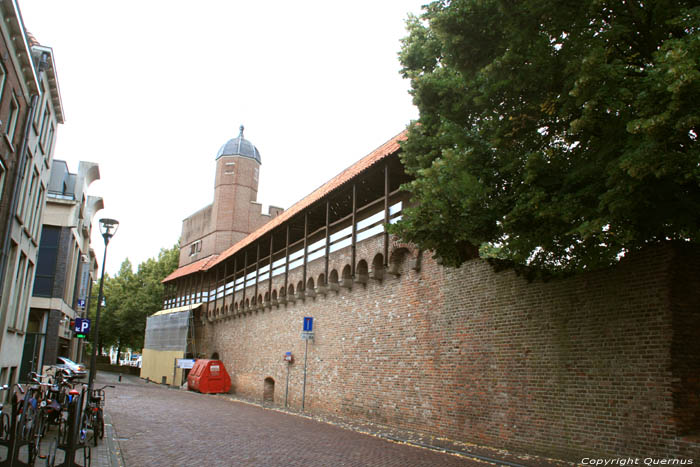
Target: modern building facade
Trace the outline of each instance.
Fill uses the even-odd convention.
[[[387,233],[385,226],[398,220],[411,199],[399,187],[407,180],[399,156],[401,135],[396,136],[266,224],[208,261],[183,265],[164,280],[169,290],[164,309],[192,315],[195,345],[188,348],[199,357],[221,359],[232,378],[232,392],[251,399],[418,433],[423,439],[440,438],[581,462],[581,458],[700,458],[700,382],[700,251],[686,244],[657,245],[622,260],[616,267],[565,279],[529,282],[511,270],[497,271],[484,259],[474,258],[458,268],[444,268],[432,255]]]
[[[43,220],[41,239],[29,315],[20,375],[36,369],[41,370],[43,366],[57,363],[57,357],[62,356],[79,362],[81,358],[81,340],[74,338],[68,323],[76,318],[86,316],[91,287],[97,276],[97,260],[90,244],[92,222],[96,213],[103,208],[103,198],[87,195],[89,185],[100,177],[98,164],[89,162],[80,162],[77,173],[71,173],[65,161],[54,160],[51,171]]]
[[[64,120],[53,50],[37,42],[25,29],[17,2],[12,0],[2,0],[0,4],[2,47],[1,73],[2,89],[0,95],[0,132],[3,181],[0,185],[0,215],[2,220],[0,244],[0,383],[17,382],[28,322],[30,300],[36,267],[43,212],[46,199],[57,128]]]

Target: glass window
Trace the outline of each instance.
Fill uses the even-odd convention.
[[[52,287],[54,280],[58,251],[60,236],[60,227],[45,225],[42,230],[35,280],[34,284],[33,295],[38,296],[48,297],[52,296]]]
[[[13,92],[11,99],[10,106],[10,110],[9,114],[6,128],[6,132],[11,142],[13,141],[17,123],[19,112],[19,104]]]
[[[45,147],[45,143],[46,133],[48,129],[48,124],[51,116],[50,109],[48,101],[45,108],[43,117],[40,130],[40,137],[39,139],[42,147]]]
[[[3,197],[5,184],[6,170],[1,160],[0,161],[0,201],[1,201]]]
[[[4,90],[4,86],[6,79],[6,72],[4,67],[0,62],[0,99],[2,98],[2,94]]]
[[[48,157],[51,153],[53,146],[55,129],[53,121],[50,125],[50,126],[47,138],[46,150],[46,154]]]
[[[14,290],[12,294],[9,310],[10,314],[10,320],[9,327],[15,329],[18,323],[18,318],[22,312],[21,308],[22,302],[22,291],[24,287],[24,280],[26,268],[26,264],[27,256],[22,252],[20,252],[20,258],[15,274]]]

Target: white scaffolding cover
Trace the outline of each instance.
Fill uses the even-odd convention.
[[[147,318],[147,322],[145,334],[145,348],[148,349],[162,351],[187,351],[187,343],[190,320],[192,309],[200,305],[191,305],[167,310],[162,310]]]

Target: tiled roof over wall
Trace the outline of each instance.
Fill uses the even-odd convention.
[[[209,266],[216,261],[218,255],[212,255],[207,257],[186,265],[179,268],[174,271],[161,282],[166,282],[171,281],[178,278],[186,276],[192,273],[203,271],[208,269]]]
[[[202,267],[194,268],[200,261],[181,267],[163,280],[165,282],[196,272],[207,270],[232,257],[235,253],[295,216],[334,190],[340,187],[383,159],[397,152],[400,148],[400,142],[406,139],[406,130],[400,133],[342,172],[282,213],[226,250]]]

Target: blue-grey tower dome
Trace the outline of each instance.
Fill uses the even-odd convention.
[[[251,158],[255,160],[261,165],[261,161],[260,154],[257,148],[249,141],[243,138],[244,125],[240,125],[240,132],[239,136],[230,140],[223,145],[218,152],[216,158],[217,159],[223,156],[232,156],[236,155]]]

